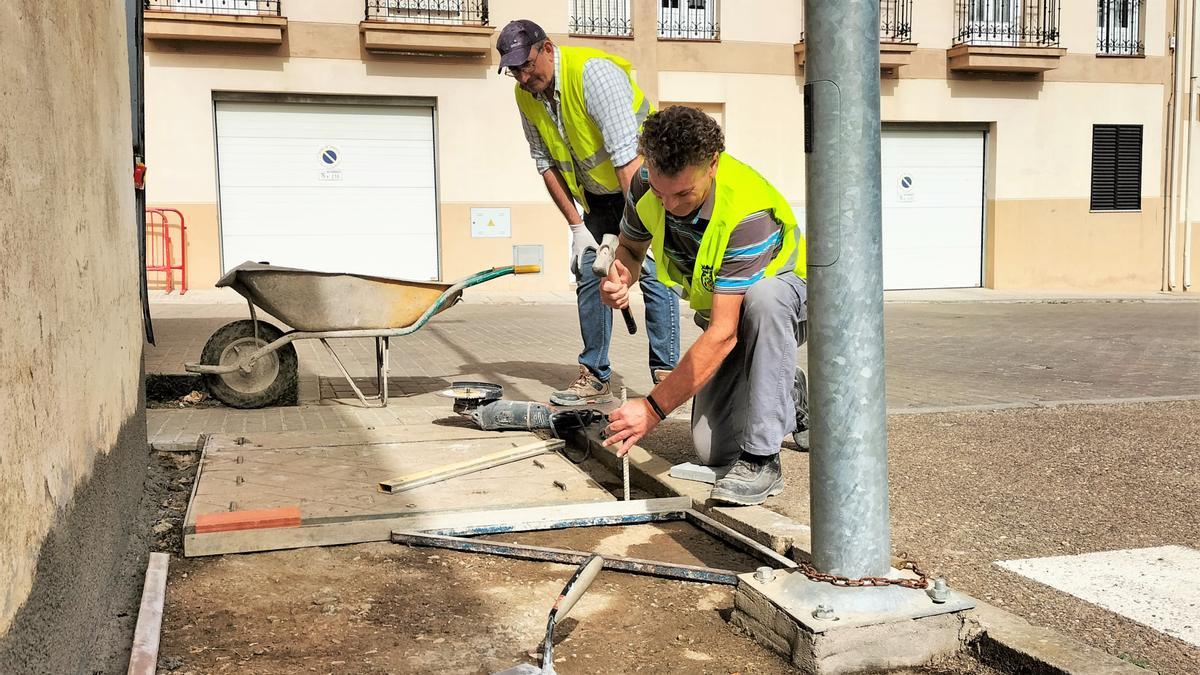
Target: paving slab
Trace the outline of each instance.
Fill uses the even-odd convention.
[[[1200,551],[1180,545],[1127,550],[1105,551],[1075,555],[1001,561],[996,564],[1004,568],[1092,603],[1200,648],[1200,588],[1195,583],[1200,577]]]
[[[429,470],[542,440],[530,433],[504,433],[462,429],[452,417],[449,424],[428,423],[337,433],[285,432],[211,436],[206,443],[184,523],[184,552],[189,556],[387,540],[395,520],[414,514],[456,510],[613,501],[612,495],[559,453],[551,452],[395,494],[384,494],[378,483],[418,471]],[[278,522],[279,512],[294,513],[294,522]],[[208,528],[202,526],[221,518],[224,527]],[[229,518],[239,521],[229,527]]]

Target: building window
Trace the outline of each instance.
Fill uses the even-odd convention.
[[[954,40],[954,44],[1004,46],[1058,47],[1060,38],[1060,0],[955,0],[958,30]]]
[[[1097,27],[1097,50],[1098,54],[1140,56],[1144,54],[1144,33],[1143,28],[1144,0],[1098,0]]]
[[[224,15],[280,15],[280,0],[144,0],[144,8],[149,11],[170,11],[188,13]]]
[[[1143,125],[1094,125],[1092,146],[1091,211],[1133,211],[1141,209],[1142,147]]]
[[[659,0],[658,17],[658,38],[672,39],[719,40],[719,13],[718,0]]]
[[[372,21],[450,25],[488,26],[488,0],[366,0],[366,20]]]
[[[632,22],[630,16],[630,0],[569,0],[569,33],[579,35],[586,35],[628,37],[632,35]]]

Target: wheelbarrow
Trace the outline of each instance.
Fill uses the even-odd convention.
[[[217,287],[230,287],[248,300],[250,319],[231,322],[214,332],[204,347],[199,363],[184,364],[187,371],[202,374],[209,392],[220,401],[234,408],[258,408],[272,405],[295,388],[298,375],[298,361],[293,341],[316,338],[326,347],[362,405],[369,407],[387,406],[390,339],[416,332],[432,317],[459,302],[463,289],[510,274],[539,273],[539,265],[521,265],[493,268],[472,274],[451,284],[414,281],[366,275],[320,272],[247,262],[232,269],[217,282]],[[329,342],[329,338],[375,338],[378,396],[367,397],[362,392]],[[288,333],[258,318],[256,308],[267,312],[292,328]]]

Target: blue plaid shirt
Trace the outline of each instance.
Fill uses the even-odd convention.
[[[606,59],[592,58],[585,62],[582,73],[585,104],[589,115],[601,130],[604,138],[605,151],[615,167],[620,167],[636,159],[639,131],[642,121],[633,112],[633,91],[629,78],[621,67]],[[539,174],[549,170],[553,165],[548,148],[534,125],[522,114],[522,127]],[[544,94],[537,97],[555,121],[563,138],[567,138],[561,113],[561,56],[559,48],[554,46],[555,69],[554,86],[551,99]],[[577,166],[576,174],[585,190],[594,194],[616,194],[620,189],[610,189],[596,183],[583,171],[578,169],[578,158],[572,154]]]

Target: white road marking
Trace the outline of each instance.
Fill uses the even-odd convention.
[[[1092,603],[1171,636],[1200,647],[1200,556],[1200,551],[1182,546],[1159,547],[996,562],[999,566]]]

